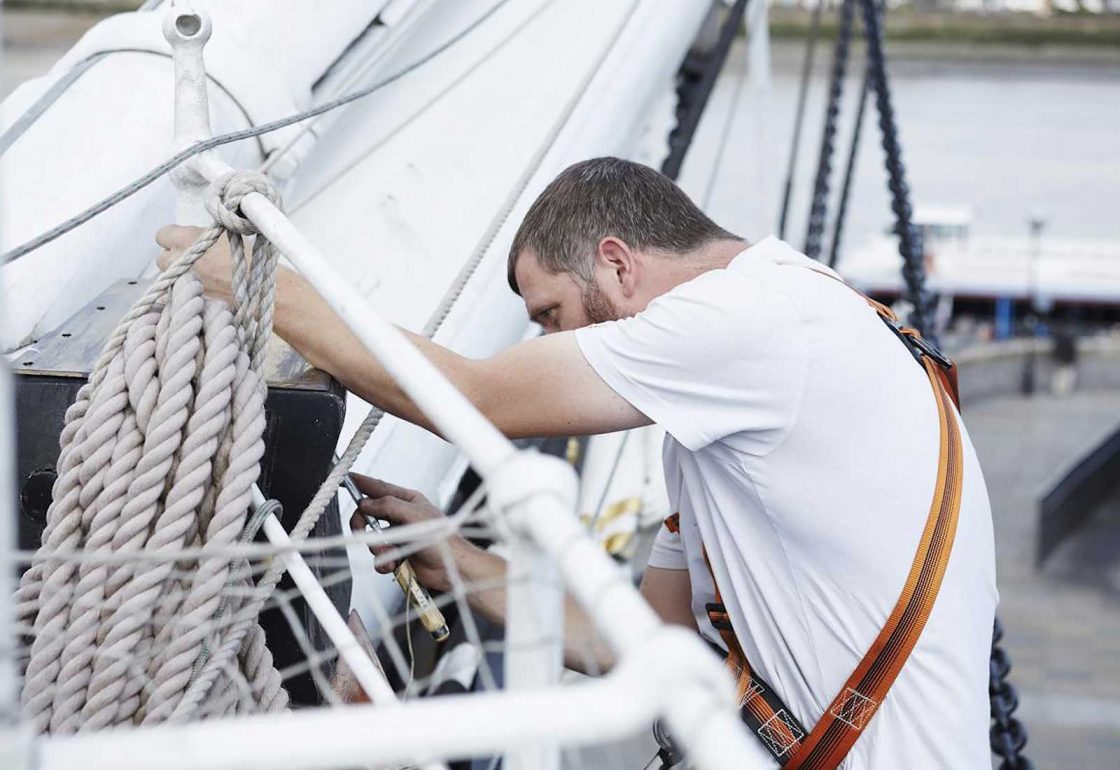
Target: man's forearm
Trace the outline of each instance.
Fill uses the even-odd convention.
[[[387,412],[432,430],[431,424],[385,369],[374,358],[338,315],[302,277],[289,270],[281,270],[278,279],[277,296],[274,325],[276,332],[313,365],[329,373],[350,391]],[[430,361],[459,388],[463,390],[466,359],[419,335],[402,330]]]

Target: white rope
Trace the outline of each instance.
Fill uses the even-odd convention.
[[[248,563],[223,551],[243,536],[263,452],[265,384],[260,369],[271,328],[277,257],[270,243],[236,212],[242,197],[257,191],[280,203],[270,182],[256,174],[232,174],[218,181],[209,208],[217,223],[161,275],[118,325],[65,419],[55,488],[41,547],[20,583],[20,617],[34,630],[22,693],[26,715],[37,730],[64,733],[130,723],[154,723],[189,715],[284,709],[288,700],[256,619],[260,607],[247,602]],[[188,269],[223,233],[230,238],[236,311],[203,296],[201,283]],[[151,551],[171,554],[192,546],[204,553],[187,564],[173,560],[111,563],[58,558],[57,553],[76,550],[93,554]],[[243,237],[256,233],[251,263],[245,256]],[[204,693],[197,686],[204,672],[211,672]],[[240,620],[222,622],[226,612]]]

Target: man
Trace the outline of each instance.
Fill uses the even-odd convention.
[[[651,169],[611,157],[574,164],[549,185],[527,213],[509,252],[509,282],[546,334],[487,359],[471,361],[414,334],[413,342],[498,428],[511,437],[595,434],[657,423],[667,431],[664,462],[671,503],[679,513],[679,532],[661,529],[642,582],[641,592],[666,621],[695,628],[714,644],[722,644],[704,609],[714,599],[713,572],[736,635],[751,664],[810,730],[878,635],[901,592],[926,521],[937,475],[940,429],[934,397],[923,369],[862,298],[819,265],[773,237],[752,246],[708,219],[672,182]],[[925,630],[884,703],[849,754],[848,768],[988,768],[988,656],[996,596],[991,523],[986,490],[973,448],[964,433],[964,482],[958,529],[944,581]],[[304,280],[286,271],[279,281],[275,330],[307,358],[365,399],[405,419],[428,426],[426,419]],[[359,476],[359,484],[371,498],[362,509],[394,524],[441,515],[416,492]],[[480,583],[503,574],[501,558],[454,539],[452,549],[463,580]],[[197,267],[211,293],[228,296],[229,270],[225,253],[214,253]],[[422,582],[437,590],[449,587],[440,555],[422,550],[412,560]],[[590,635],[577,608],[568,607],[568,661],[577,664]],[[471,598],[479,610],[499,620],[505,607],[501,590],[488,590]],[[195,232],[169,227],[157,239],[170,250],[188,247]]]

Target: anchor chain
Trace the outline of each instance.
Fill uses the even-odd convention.
[[[933,339],[932,314],[934,299],[926,289],[921,234],[913,224],[910,194],[894,112],[883,47],[883,33],[876,0],[860,0],[866,35],[870,81],[875,93],[881,132],[881,143],[886,156],[885,164],[888,174],[888,186],[892,195],[892,208],[896,217],[895,229],[899,237],[899,250],[903,260],[902,273],[907,289],[907,294],[914,308],[908,322],[928,339]]]
[[[1022,723],[1013,716],[1019,704],[1017,693],[1007,678],[1011,668],[1010,656],[999,645],[1003,635],[1003,629],[997,617],[994,625],[990,664],[990,678],[989,689],[992,723],[990,730],[990,742],[993,753],[1002,759],[998,770],[1033,770],[1033,764],[1021,753],[1027,742],[1027,732]]]
[[[839,27],[834,49],[825,119],[809,217],[804,253],[812,259],[819,260],[827,215],[827,206],[840,107],[848,61],[854,13],[854,0],[844,0],[840,10]]]

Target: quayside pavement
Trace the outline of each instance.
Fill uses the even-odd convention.
[[[1034,562],[1038,516],[1036,501],[1074,459],[1120,425],[1120,392],[1086,392],[1063,398],[1043,395],[1030,398],[999,397],[966,407],[965,419],[982,464],[990,492],[995,527],[1000,606],[1006,644],[1013,663],[1011,679],[1021,695],[1020,713],[1030,735],[1027,753],[1039,769],[1092,770],[1120,767],[1120,496],[1100,510],[1039,569]]]

